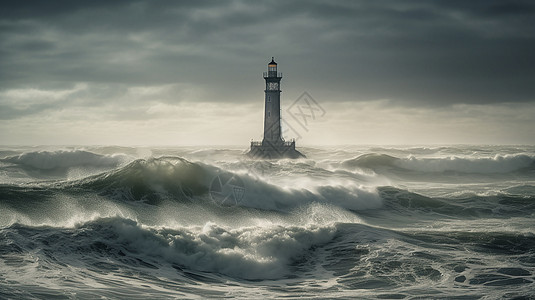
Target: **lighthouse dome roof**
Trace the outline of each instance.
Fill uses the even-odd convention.
[[[278,64],[274,61],[274,57],[272,57],[272,59],[270,63],[268,64],[271,65],[276,65]]]

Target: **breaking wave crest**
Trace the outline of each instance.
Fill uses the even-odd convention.
[[[207,194],[210,175],[205,169],[198,165],[178,157],[162,157],[160,158],[138,159],[123,167],[116,170],[106,172],[77,181],[66,183],[66,188],[75,187],[79,187],[93,190],[100,193],[120,195],[119,191],[125,191],[122,196],[128,200],[142,200],[146,202],[153,200],[165,195],[174,196],[178,196],[182,200],[191,197],[203,195]]]
[[[163,196],[192,201],[210,200],[210,186],[213,180],[222,174],[229,174],[229,172],[212,165],[200,163],[193,163],[178,157],[159,157],[161,158],[139,159],[122,168],[68,184],[80,187],[92,189],[99,192],[118,195],[117,191],[125,191],[122,195],[129,199],[142,200],[148,203]],[[381,202],[374,188],[364,188],[358,185],[349,186],[345,185],[313,185],[302,188],[283,188],[247,174],[230,173],[231,176],[239,177],[243,183],[244,193],[243,198],[236,205],[269,210],[283,210],[312,202],[329,203],[341,206],[350,209],[363,209],[380,207]]]
[[[228,172],[211,164],[193,163],[179,157],[166,156],[157,158],[139,159],[119,168],[81,179],[49,183],[41,182],[30,184],[8,184],[0,185],[0,207],[11,212],[4,220],[0,220],[1,224],[11,224],[18,221],[27,224],[49,224],[60,219],[68,226],[74,222],[86,221],[99,216],[128,215],[137,215],[148,209],[145,205],[153,206],[156,210],[168,205],[185,205],[199,207],[204,210],[219,211],[220,204],[210,194],[211,184],[222,174],[239,177],[244,191],[243,197],[230,206],[238,208],[264,210],[286,213],[302,206],[318,203],[353,210],[362,210],[382,207],[382,201],[375,188],[365,188],[357,184],[352,185],[334,184],[313,184],[291,188],[284,188],[257,177],[246,174]],[[71,218],[77,212],[79,216]]]
[[[112,265],[127,264],[134,258],[145,267],[159,268],[164,264],[173,264],[175,268],[219,273],[236,278],[251,279],[261,279],[280,278],[290,275],[290,268],[293,262],[303,257],[311,247],[330,242],[336,233],[336,226],[284,226],[228,228],[209,222],[202,226],[181,227],[175,229],[146,227],[132,220],[115,217],[99,219],[79,225],[72,229],[37,228],[33,229],[20,225],[12,225],[14,229],[35,231],[37,243],[43,242],[44,252],[54,256],[49,259],[66,261],[73,260],[82,260],[89,264],[98,262],[100,256],[105,255]],[[18,247],[25,248],[24,241],[17,241]],[[83,257],[93,257],[95,261],[88,260]]]
[[[438,173],[447,172],[470,173],[482,174],[507,173],[524,170],[533,170],[535,167],[535,157],[523,154],[509,155],[496,155],[492,157],[470,158],[466,158],[453,156],[440,158],[418,158],[411,156],[407,158],[399,158],[384,154],[371,153],[362,155],[356,158],[344,161],[342,165],[349,168],[365,168],[374,170],[378,170],[386,168],[400,169],[425,173]]]
[[[126,156],[121,154],[105,155],[96,154],[88,151],[80,150],[69,151],[63,150],[59,150],[57,151],[47,151],[29,152],[14,156],[7,157],[1,160],[3,162],[9,163],[29,168],[32,168],[40,170],[47,170],[62,169],[79,166],[100,167],[115,167],[126,161]]]

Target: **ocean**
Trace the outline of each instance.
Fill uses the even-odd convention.
[[[434,299],[535,299],[535,146],[458,146],[330,146],[298,148],[308,158],[293,160],[252,160],[245,156],[246,147],[160,147],[70,146],[0,147],[0,299],[132,299],[205,298]]]

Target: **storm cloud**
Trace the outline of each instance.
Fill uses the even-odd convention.
[[[535,5],[532,1],[73,1],[4,1],[0,13],[0,119],[11,120],[58,113],[69,108],[90,110],[105,120],[134,120],[158,117],[146,113],[151,107],[189,103],[215,103],[248,105],[262,101],[263,80],[261,74],[270,58],[274,55],[284,75],[283,96],[293,100],[305,89],[324,103],[362,103],[387,99],[389,105],[406,108],[439,109],[456,105],[502,105],[530,104],[535,102]]]

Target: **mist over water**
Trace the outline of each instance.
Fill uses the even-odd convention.
[[[485,299],[535,297],[535,146],[360,147],[354,146],[303,148],[306,159],[273,161],[251,160],[244,156],[245,149],[234,147],[131,148],[107,146],[99,147],[3,147],[0,153],[0,298],[103,298],[162,299],[172,297],[197,298],[241,297],[246,298],[361,298],[374,299],[447,298]]]

